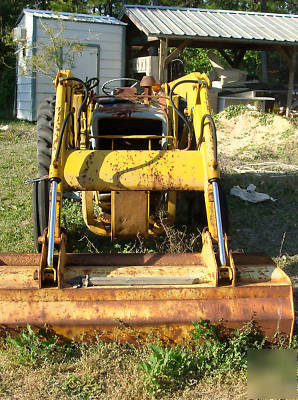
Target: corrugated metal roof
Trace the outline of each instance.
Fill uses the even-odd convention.
[[[174,7],[146,6],[125,5],[119,17],[120,19],[125,15],[142,31],[148,36],[167,37],[182,37],[206,39],[210,40],[210,38],[219,39],[261,42],[273,42],[298,44],[298,15],[251,12],[241,11],[199,9]]]
[[[28,13],[32,14],[37,17],[43,18],[54,19],[58,19],[75,21],[84,22],[95,23],[119,25],[127,25],[114,17],[91,14],[79,14],[64,12],[56,12],[44,10],[24,9],[21,15],[18,20],[19,21],[24,13]]]

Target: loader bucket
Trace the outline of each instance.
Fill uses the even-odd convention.
[[[41,256],[37,254],[0,254],[0,326],[11,332],[29,324],[33,327],[42,327],[46,325],[61,337],[79,340],[98,335],[102,338],[134,342],[154,333],[164,339],[176,342],[189,338],[194,323],[202,319],[217,323],[226,328],[238,328],[253,319],[257,327],[271,340],[277,331],[291,338],[293,332],[294,312],[291,282],[287,275],[266,256],[254,255],[234,254],[235,276],[232,283],[228,278],[219,279],[212,264],[216,261],[204,245],[202,253],[186,254],[129,254],[113,255],[91,254],[65,254],[65,262],[61,277],[60,287],[46,287],[41,280]],[[54,255],[54,264],[58,262],[58,256]]]

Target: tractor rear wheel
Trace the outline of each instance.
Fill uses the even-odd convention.
[[[38,173],[39,177],[46,175],[48,175],[51,158],[52,144],[54,123],[55,103],[55,96],[50,96],[42,100],[39,107],[37,115],[37,151]]]
[[[43,177],[44,175],[48,175],[51,158],[52,145],[54,121],[55,105],[55,96],[49,96],[43,100],[40,104],[37,115],[37,152],[38,174],[39,177]],[[42,180],[38,182],[34,182],[33,188],[32,205],[34,228],[34,238],[36,250],[39,252],[41,251],[41,246],[38,242],[38,237],[43,235],[44,230],[48,225],[49,203],[49,180]]]

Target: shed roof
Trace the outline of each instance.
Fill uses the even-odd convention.
[[[40,18],[55,19],[69,20],[73,21],[93,23],[106,24],[121,25],[125,26],[125,23],[113,17],[91,14],[80,14],[65,12],[56,12],[45,10],[27,9],[23,9],[23,10],[17,22],[17,24],[25,13],[33,14],[35,16]]]
[[[217,10],[173,7],[125,5],[119,17],[121,19],[125,15],[143,32],[148,36],[175,38],[179,39],[186,38],[205,40],[215,40],[236,41],[249,43],[265,43],[269,44],[280,43],[292,45],[298,45],[298,15],[253,12],[224,10]]]

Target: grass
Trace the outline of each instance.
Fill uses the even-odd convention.
[[[0,175],[0,252],[7,251],[29,252],[34,251],[32,240],[31,193],[31,187],[25,186],[22,181],[37,176],[36,158],[35,135],[34,125],[29,123],[16,121],[0,121],[0,126],[9,124],[9,130],[5,131],[0,131],[0,150],[1,154]]]
[[[145,399],[184,399],[191,400],[199,398],[208,399],[211,395],[216,399],[246,399],[246,392],[247,350],[252,349],[258,350],[268,347],[266,341],[251,323],[227,337],[218,336],[217,327],[200,320],[194,326],[192,334],[193,338],[192,343],[170,346],[155,339],[151,339],[141,347],[126,344],[102,342],[99,337],[93,342],[82,344],[69,342],[61,344],[56,337],[46,338],[43,331],[34,332],[29,326],[16,338],[8,337],[1,342],[0,361],[0,398],[45,399],[128,399],[132,400]],[[297,348],[296,341],[291,348]]]
[[[194,326],[193,344],[187,343],[177,346],[169,346],[156,340],[150,340],[142,347],[102,342],[99,336],[92,344],[61,343],[53,336],[45,337],[43,332],[36,332],[29,327],[16,338],[2,339],[0,357],[0,399],[145,399],[246,399],[246,385],[247,348],[262,348],[267,345],[250,324],[233,334],[230,339],[223,339],[217,336],[216,328],[201,321]],[[277,261],[294,280],[298,282],[297,230],[296,219],[297,215],[296,196],[297,184],[291,147],[295,131],[294,124],[282,131],[281,148],[268,153],[268,137],[264,137],[263,145],[254,147],[253,142],[247,150],[251,155],[246,160],[241,152],[229,153],[229,145],[220,134],[225,121],[218,117],[219,148],[223,181],[230,213],[230,222],[233,250],[249,252],[265,252]],[[36,176],[35,125],[26,122],[0,121],[0,125],[10,125],[9,131],[0,131],[0,149],[2,158],[0,166],[0,252],[34,252],[31,209],[31,185],[24,186],[22,181]],[[200,247],[200,232],[194,222],[196,213],[188,214],[186,208],[194,202],[192,195],[180,199],[179,211],[180,215],[179,229],[170,229],[165,236],[145,241],[138,238],[134,241],[110,243],[109,239],[97,237],[86,229],[83,222],[79,203],[65,199],[62,220],[68,231],[67,251],[122,253],[138,252],[145,253],[154,251],[175,252],[198,251]],[[235,184],[245,187],[254,182],[258,191],[270,194],[277,202],[249,204],[227,194]],[[261,115],[259,124],[274,130],[275,119]],[[245,115],[246,110],[232,110],[231,121]],[[236,133],[240,140],[250,136],[248,128]],[[294,295],[298,302],[298,295],[296,291]],[[257,116],[252,123],[257,124]]]
[[[192,347],[188,344],[169,347],[157,344],[148,346],[150,351],[146,361],[142,361],[141,366],[146,373],[145,380],[150,393],[158,393],[172,388],[176,390],[184,388],[187,381],[198,382],[210,378],[220,378],[222,382],[229,383],[233,382],[235,372],[245,380],[247,368],[247,353],[248,349],[259,350],[265,348],[266,341],[254,327],[252,323],[248,324],[240,330],[236,330],[232,335],[223,338],[218,335],[217,326],[209,324],[202,320],[195,324],[192,332],[193,342]]]
[[[243,107],[234,106],[217,115],[218,125],[219,153],[220,163],[225,190],[227,194],[232,187],[238,185],[244,189],[252,182],[256,187],[256,191],[268,194],[278,201],[252,204],[231,196],[227,196],[233,250],[248,252],[259,252],[266,253],[282,266],[286,268],[287,273],[296,281],[298,276],[297,235],[297,205],[296,200],[298,183],[297,176],[297,159],[295,151],[295,144],[297,140],[297,124],[277,115],[254,111],[249,111]]]

